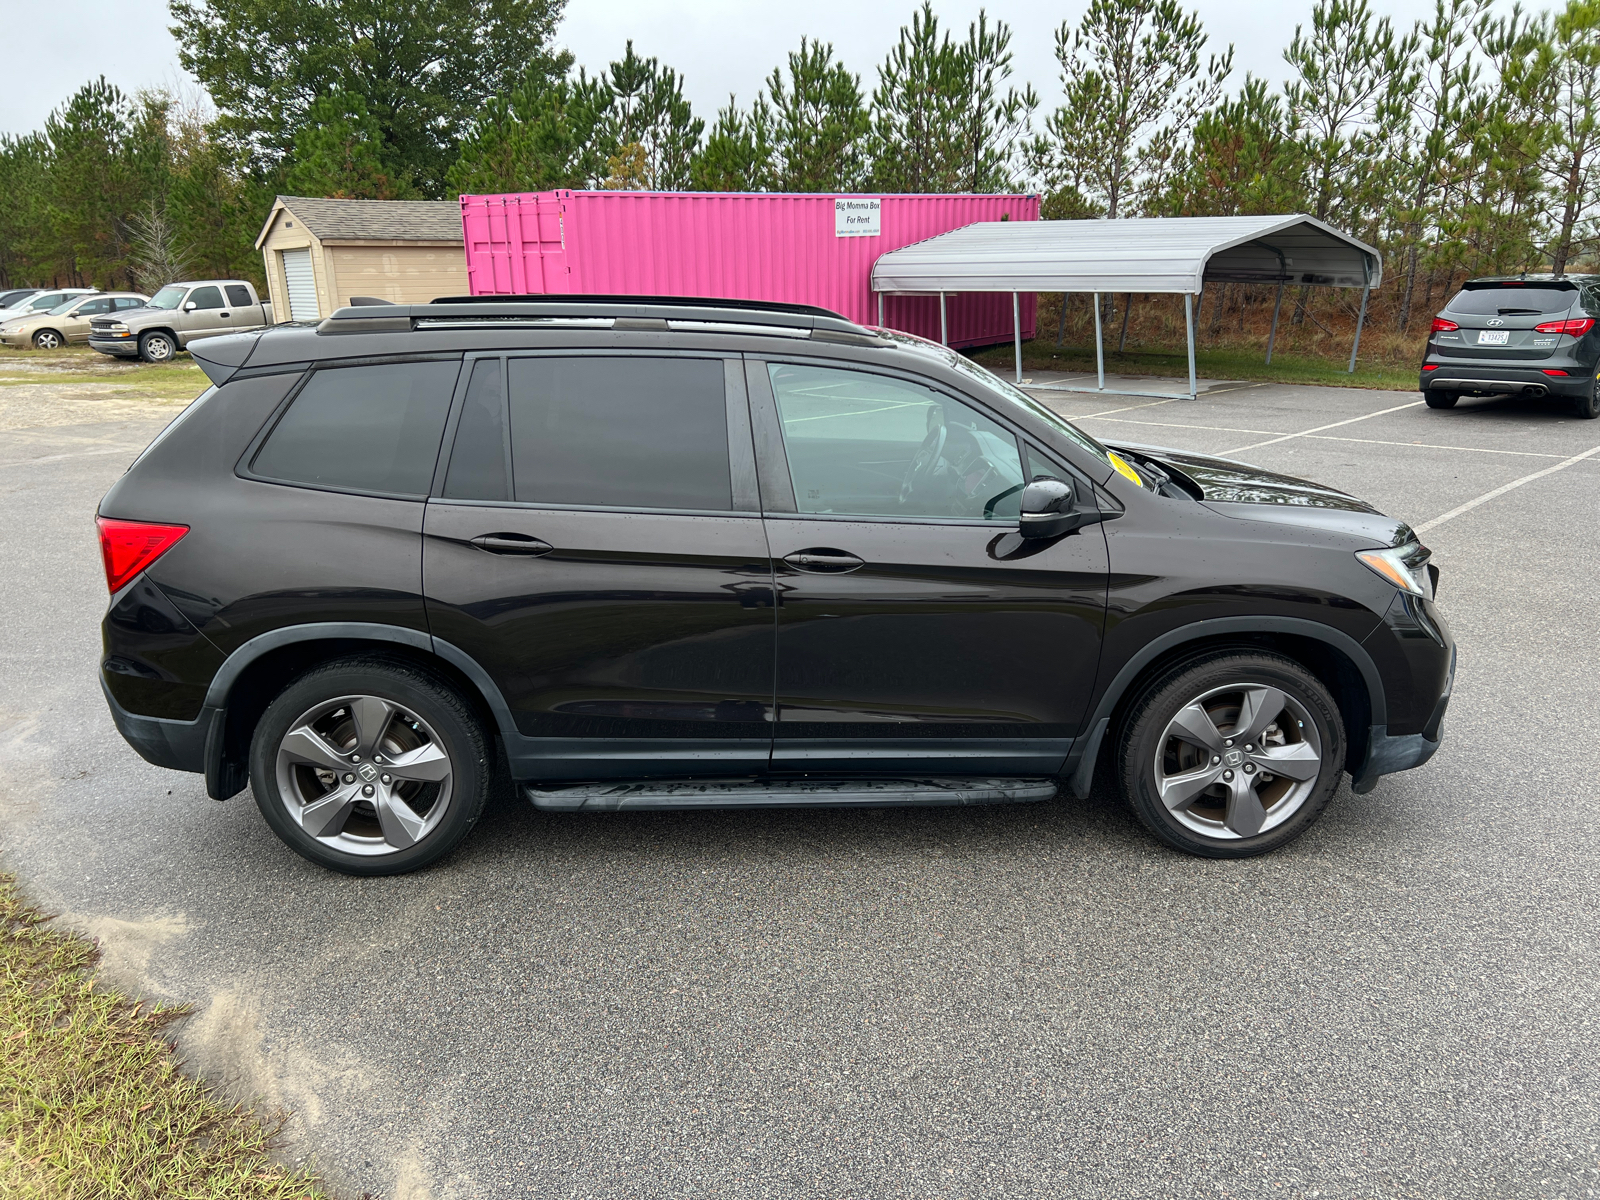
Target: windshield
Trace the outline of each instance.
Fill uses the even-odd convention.
[[[82,296],[73,296],[48,310],[49,315],[65,315],[84,299]]]
[[[1024,410],[1042,421],[1107,466],[1113,465],[1106,448],[1064,418],[1018,388],[952,350],[937,343],[889,329],[880,329],[880,334],[938,358],[940,362],[982,387],[986,392]]]
[[[1488,316],[1521,314],[1534,315],[1566,313],[1578,295],[1574,287],[1538,286],[1508,283],[1486,287],[1468,288],[1459,293],[1449,302],[1446,311],[1463,315],[1483,315]]]
[[[183,286],[168,286],[161,289],[149,302],[148,307],[170,310],[176,309],[181,303],[186,291]]]

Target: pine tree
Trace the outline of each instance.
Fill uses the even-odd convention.
[[[477,122],[462,140],[460,156],[446,176],[451,195],[593,187],[605,177],[610,150],[605,131],[612,98],[609,87],[580,70],[575,78],[550,81],[540,73],[533,74],[507,97],[488,100]]]
[[[729,104],[718,112],[717,120],[700,151],[691,164],[691,185],[695,190],[725,192],[746,192],[767,190],[771,176],[770,113],[760,96],[749,116],[740,111],[735,97],[730,95]]]
[[[1034,143],[1032,161],[1054,187],[1069,187],[1110,218],[1125,215],[1165,193],[1193,122],[1215,103],[1232,62],[1232,48],[1201,65],[1206,38],[1197,16],[1183,11],[1175,0],[1093,0],[1076,31],[1067,21],[1056,32],[1056,50],[1066,102],[1048,119],[1046,135]]]
[[[857,78],[833,58],[833,46],[803,38],[799,50],[788,54],[788,75],[776,68],[766,81],[770,108],[771,182],[772,190],[792,192],[850,192],[860,190],[866,179],[865,139],[870,127],[870,119]]]
[[[607,188],[631,190],[681,190],[689,185],[691,165],[699,148],[705,122],[693,116],[690,104],[682,95],[682,79],[670,68],[663,68],[655,58],[639,58],[629,39],[622,59],[611,63],[604,79],[612,97],[604,135],[612,149],[608,157]]]
[[[392,176],[386,167],[383,136],[363,97],[356,93],[335,92],[315,100],[307,113],[307,122],[295,136],[294,153],[284,182],[291,194],[315,197],[388,200],[412,198],[418,194],[408,178]]]

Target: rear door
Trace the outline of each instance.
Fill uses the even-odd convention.
[[[1021,485],[1034,474],[1067,475],[1069,468],[1043,458],[980,406],[910,378],[808,361],[750,361],[748,371],[764,501],[779,598],[775,770],[1047,774],[1057,772],[1084,717],[1098,661],[1105,611],[1108,558],[1100,525],[1048,542],[1024,541],[1017,532]]]
[[[522,777],[586,779],[635,774],[736,775],[766,770],[771,744],[774,671],[772,577],[758,503],[747,406],[739,364],[717,356],[563,352],[470,358],[447,461],[425,519],[424,578],[432,633],[476,660],[500,688],[522,737],[508,749]]]

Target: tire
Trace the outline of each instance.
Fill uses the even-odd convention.
[[[1427,406],[1432,409],[1449,409],[1454,407],[1460,398],[1458,393],[1430,390],[1424,393],[1424,399]]]
[[[31,340],[35,349],[42,350],[55,350],[60,348],[65,344],[65,340],[59,332],[47,329],[38,331]]]
[[[171,335],[162,332],[148,332],[139,337],[138,348],[140,359],[147,363],[156,364],[170,362],[177,352],[177,346]]]
[[[1317,820],[1337,787],[1345,761],[1346,737],[1338,709],[1324,685],[1295,661],[1269,652],[1227,651],[1181,665],[1152,681],[1137,698],[1124,724],[1119,759],[1122,792],[1141,823],[1168,846],[1205,858],[1243,858],[1275,850],[1299,836]],[[1234,736],[1241,714],[1253,740]],[[1253,739],[1265,727],[1267,744]]]
[[[494,773],[489,740],[473,711],[449,685],[411,664],[378,658],[340,660],[314,669],[294,680],[267,707],[255,729],[250,756],[251,787],[266,822],[290,848],[320,866],[351,875],[391,875],[417,870],[445,856],[465,838],[483,811]]]
[[[1576,397],[1573,401],[1573,414],[1580,419],[1592,420],[1600,415],[1600,399],[1596,393],[1596,384],[1592,381],[1586,394]]]

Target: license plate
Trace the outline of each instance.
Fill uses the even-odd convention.
[[[1497,331],[1479,331],[1477,345],[1508,345],[1509,331],[1501,330]]]

